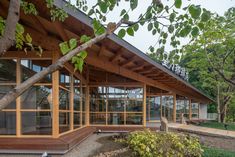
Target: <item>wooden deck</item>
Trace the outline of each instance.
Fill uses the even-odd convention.
[[[128,132],[138,130],[142,130],[146,127],[140,126],[88,126],[90,127],[85,127],[80,129],[76,131],[62,136],[57,139],[51,138],[39,138],[41,137],[33,138],[0,138],[0,153],[34,153],[32,154],[47,152],[51,154],[64,154],[70,150],[75,146],[80,143],[84,140],[90,135],[96,132],[100,129],[103,132]],[[152,130],[156,130],[159,128],[155,127],[147,127]]]
[[[81,142],[96,131],[96,127],[84,127],[74,132],[64,135],[57,139],[51,138],[4,138],[0,138],[0,153],[42,153],[46,151],[47,152],[55,154],[63,154],[65,153]]]

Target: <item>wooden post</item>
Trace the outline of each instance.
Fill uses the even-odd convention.
[[[52,137],[54,138],[58,138],[59,136],[59,72],[58,70],[52,73],[52,100],[53,104],[52,111],[53,109],[52,130]],[[56,53],[53,53],[53,63],[55,63],[59,57],[58,56],[58,52],[54,52]]]
[[[162,104],[162,94],[160,94],[160,106],[161,110],[160,115],[160,120],[161,120],[163,115]]]
[[[177,106],[176,101],[176,94],[173,94],[174,99],[173,100],[173,121],[175,124],[176,120],[176,104]]]
[[[74,128],[74,78],[72,74],[70,74],[70,130],[73,130]]]
[[[189,120],[193,119],[192,118],[192,106],[191,99],[189,99]]]
[[[19,96],[18,98],[17,96],[16,103],[16,136],[19,137],[21,136],[21,110],[20,112],[21,108],[21,96]],[[21,60],[19,59],[17,59],[16,68],[16,83],[18,86],[21,82],[21,62],[20,64]]]
[[[82,87],[83,87],[82,83],[82,79],[80,79],[80,126],[84,125],[82,124],[83,118],[83,91]]]
[[[144,84],[143,91],[143,126],[146,127],[146,84]]]
[[[88,127],[90,124],[90,116],[89,118],[90,114],[90,99],[89,92],[90,94],[89,90],[90,92],[89,87],[87,84],[85,94],[86,94],[85,97],[85,110],[86,114],[85,119],[85,123]]]

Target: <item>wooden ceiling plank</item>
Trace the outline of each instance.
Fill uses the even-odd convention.
[[[57,21],[53,22],[53,24],[56,30],[60,36],[63,41],[68,41],[69,39],[69,38],[65,31],[61,22]]]

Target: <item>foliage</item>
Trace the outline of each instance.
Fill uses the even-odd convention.
[[[219,129],[225,130],[224,124],[223,123],[219,123],[214,121],[210,121],[208,122],[200,123],[200,126],[205,127]],[[235,131],[235,124],[231,123],[227,123],[228,125],[228,130]]]
[[[204,153],[203,152],[203,157],[233,157],[235,156],[235,152],[233,152],[225,150],[215,148],[203,147]]]
[[[221,103],[216,103],[222,105],[218,108],[222,111],[222,115],[225,115],[228,106],[232,103],[229,102],[234,99],[234,86],[227,82],[219,73],[220,71],[224,74],[226,78],[232,79],[235,75],[235,70],[234,66],[235,60],[235,40],[234,36],[235,30],[235,21],[234,23],[235,15],[235,8],[230,8],[225,14],[224,16],[216,16],[210,19],[204,27],[203,33],[194,41],[190,44],[184,47],[181,60],[180,65],[187,68],[189,72],[189,82],[196,86],[198,88],[202,90],[209,95],[214,98],[219,97]],[[218,93],[218,88],[220,88],[220,93]]]
[[[143,131],[138,131],[130,133],[130,134],[127,139],[127,143],[129,147],[133,152],[135,156],[145,157],[149,157],[176,156],[189,156],[187,157],[194,156],[201,156],[201,155],[203,151],[197,138],[180,134],[173,133],[153,132],[149,130],[145,130]]]

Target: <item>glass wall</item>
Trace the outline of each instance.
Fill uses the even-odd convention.
[[[15,87],[16,83],[16,60],[8,59],[10,60],[5,60],[1,59],[0,62],[0,98],[1,98],[9,91]],[[6,107],[6,108],[1,111],[0,112],[0,135],[12,135],[16,134],[16,103],[14,100],[13,102]],[[11,69],[13,70],[8,70]]]
[[[137,87],[91,87],[90,90],[90,123],[94,125],[142,125],[143,121],[142,116],[143,118],[143,88]]]
[[[176,105],[176,119],[179,120],[180,120],[181,116],[181,114],[183,114],[185,118],[189,119],[189,100],[186,98],[179,98],[178,100],[177,98]]]
[[[192,118],[194,119],[198,119],[199,117],[199,104],[197,103],[192,103]]]
[[[168,119],[168,121],[173,121],[173,96],[162,96],[162,116]]]
[[[52,135],[53,104],[52,91],[52,75],[48,75],[42,79],[24,92],[20,97],[17,102],[19,105],[16,110],[16,101],[14,101],[4,109],[0,111],[0,135],[16,135],[16,119],[17,115],[22,117],[19,123],[21,126],[21,135]],[[63,133],[67,131],[71,130],[72,122],[75,130],[85,124],[85,96],[83,93],[85,87],[80,88],[80,81],[75,79],[72,89],[70,86],[71,77],[70,79],[70,73],[64,69],[60,70],[59,93],[59,133]],[[38,72],[44,69],[51,64],[51,60],[18,60],[18,65],[16,59],[0,59],[0,98],[4,96],[7,92],[14,88],[16,85],[17,80],[22,82],[26,80]],[[71,91],[74,91],[73,98],[71,94]],[[20,71],[16,72],[16,69],[20,69]],[[69,102],[73,99],[73,103]],[[72,103],[74,106],[70,107]],[[73,117],[73,120],[70,118]]]
[[[146,112],[147,112],[146,115],[147,121],[159,121],[161,117],[161,97],[159,96],[148,96],[146,100],[147,100],[146,107],[147,107]]]

